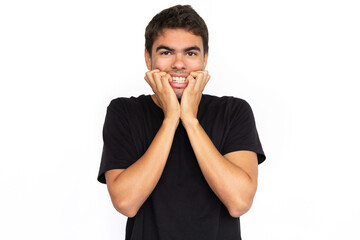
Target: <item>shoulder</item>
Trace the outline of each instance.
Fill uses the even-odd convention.
[[[208,95],[204,94],[203,97],[202,101],[205,106],[212,108],[218,108],[227,109],[230,111],[244,111],[251,109],[251,108],[249,104],[246,100],[236,97],[230,96],[223,96],[219,97],[219,96]]]
[[[144,95],[141,95],[137,97],[121,97],[113,99],[108,106],[108,109],[114,112],[121,113],[128,112],[128,111],[141,108],[142,105],[147,101],[148,101],[148,96]]]

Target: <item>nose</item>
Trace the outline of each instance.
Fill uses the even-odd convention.
[[[182,53],[177,53],[176,55],[175,53],[174,60],[172,68],[175,69],[185,69],[185,64],[183,60],[183,56]]]

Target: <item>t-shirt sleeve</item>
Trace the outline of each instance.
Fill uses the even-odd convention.
[[[234,98],[234,103],[233,101],[230,117],[230,126],[228,134],[226,138],[222,153],[224,155],[228,153],[241,150],[245,150],[252,151],[257,153],[258,160],[258,164],[262,163],[266,159],[258,134],[256,127],[254,116],[252,110],[250,106],[246,101],[239,99]]]
[[[105,172],[112,169],[124,169],[128,167],[137,160],[134,151],[134,147],[133,140],[131,136],[130,124],[125,113],[126,113],[120,99],[116,99],[111,102],[107,109],[103,130],[103,142],[104,142],[101,160],[100,167],[97,180],[102,183],[106,183]]]

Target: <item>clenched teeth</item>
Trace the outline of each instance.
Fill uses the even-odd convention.
[[[183,83],[187,80],[186,79],[185,77],[172,77],[172,81],[174,82]]]

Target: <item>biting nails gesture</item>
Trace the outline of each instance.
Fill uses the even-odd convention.
[[[188,84],[183,93],[181,100],[181,104],[180,106],[181,110],[181,114],[180,116],[181,120],[184,125],[189,124],[197,120],[197,114],[199,105],[202,95],[204,89],[210,78],[208,71],[197,71],[195,72],[191,72],[187,78]]]
[[[165,119],[171,119],[179,121],[180,115],[180,106],[177,98],[173,90],[170,85],[171,77],[169,73],[159,71],[158,69],[147,71],[144,78],[150,86],[155,94],[156,102],[163,110]]]

